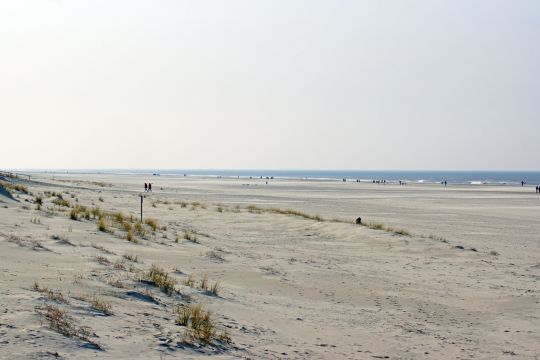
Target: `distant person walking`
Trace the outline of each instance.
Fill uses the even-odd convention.
[[[540,193],[540,186],[536,186],[536,193]]]
[[[144,184],[144,191],[147,192],[148,190],[148,186],[146,182]]]
[[[525,183],[524,181],[521,181],[521,186],[523,187]]]
[[[150,183],[148,183],[148,192],[152,192],[152,184]]]
[[[445,179],[444,184],[445,188],[447,185],[447,181]]]

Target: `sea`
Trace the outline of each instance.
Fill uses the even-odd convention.
[[[110,169],[62,170],[56,169],[54,170],[43,170],[39,172],[62,173],[136,175],[168,176],[177,177],[223,178],[262,179],[279,179],[325,181],[350,181],[371,182],[375,181],[391,183],[403,182],[408,183],[440,183],[445,181],[449,184],[494,185],[522,185],[522,181],[527,185],[540,185],[540,171],[432,171],[390,170],[280,170],[214,169],[126,169]]]

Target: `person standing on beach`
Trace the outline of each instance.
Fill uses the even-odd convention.
[[[152,192],[152,184],[150,183],[148,183],[148,192]]]
[[[147,192],[148,190],[148,186],[146,182],[144,184],[144,191]]]

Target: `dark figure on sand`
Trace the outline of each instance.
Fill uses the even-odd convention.
[[[147,183],[144,183],[144,191],[147,192],[148,191],[148,187]]]
[[[525,183],[524,181],[521,181],[521,186],[523,187]]]
[[[152,192],[152,184],[150,183],[148,183],[148,192]]]
[[[540,193],[540,186],[536,186],[536,193]]]

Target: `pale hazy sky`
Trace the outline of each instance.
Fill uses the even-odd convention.
[[[324,1],[224,1],[150,1],[0,0],[0,168],[207,168],[344,169],[473,169],[540,170],[540,0],[526,0]]]

